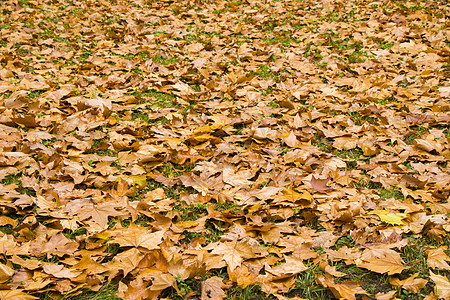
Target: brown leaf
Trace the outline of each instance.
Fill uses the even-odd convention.
[[[343,282],[340,284],[335,284],[333,281],[333,277],[326,277],[319,274],[316,279],[317,283],[322,285],[322,286],[330,288],[330,289],[335,297],[340,298],[351,300],[356,300],[356,294],[367,294],[364,289],[359,285],[363,284],[361,282],[347,281]]]
[[[227,296],[223,289],[228,288],[232,285],[228,284],[226,284],[222,281],[225,279],[215,276],[213,276],[202,282],[201,299],[202,300],[220,300]]]
[[[318,192],[321,193],[325,193],[329,191],[330,189],[327,185],[328,181],[329,183],[330,178],[324,179],[316,179],[313,174],[311,178],[311,183],[313,190]]]
[[[412,292],[417,293],[419,289],[423,288],[428,282],[427,280],[420,278],[415,278],[417,277],[419,273],[415,273],[415,274],[408,278],[404,280],[400,280],[397,278],[391,278],[390,281],[391,284],[397,287],[405,289]]]
[[[304,271],[308,270],[308,268],[303,264],[302,260],[296,257],[290,256],[285,256],[285,262],[271,268],[267,268],[266,271],[274,276],[278,278],[283,278],[292,276]]]
[[[149,250],[159,249],[159,245],[161,244],[164,235],[164,231],[149,232],[148,228],[138,226],[133,223],[131,223],[129,227],[121,230],[114,233],[114,242],[119,244],[120,246],[125,247],[129,246],[136,247],[141,247],[145,248]]]
[[[400,273],[406,268],[403,264],[400,254],[390,249],[366,249],[362,254],[360,259],[356,260],[356,265],[359,267],[368,269],[374,272],[380,273],[382,274],[386,273],[389,275]]]
[[[450,263],[450,257],[443,250],[447,250],[447,246],[441,246],[441,247],[434,249],[427,250],[428,257],[427,260],[427,265],[431,268],[438,268],[443,269],[450,270],[450,266],[447,261],[449,261]]]
[[[76,212],[80,220],[85,220],[90,218],[93,222],[97,223],[102,229],[106,229],[108,225],[108,217],[113,216],[118,216],[123,214],[117,211],[112,207],[108,205],[99,205],[87,204]]]
[[[225,261],[232,271],[242,264],[244,259],[252,258],[255,255],[250,246],[246,243],[237,241],[220,243],[212,250],[212,254],[220,255],[223,260]]]
[[[395,290],[393,290],[386,293],[378,293],[375,295],[376,299],[377,300],[391,300],[396,299],[395,297],[397,293],[397,291]]]
[[[450,299],[450,284],[449,280],[445,277],[440,275],[434,274],[431,270],[430,272],[430,277],[431,279],[436,285],[434,289],[436,295],[441,299]]]
[[[74,278],[78,276],[82,273],[82,271],[71,269],[66,268],[62,265],[49,263],[44,263],[43,268],[44,272],[48,274],[52,275],[58,278]]]
[[[0,283],[3,283],[8,281],[14,274],[14,269],[4,264],[0,264]]]

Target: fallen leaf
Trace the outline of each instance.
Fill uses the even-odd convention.
[[[368,212],[368,215],[376,215],[380,217],[380,220],[386,223],[393,225],[404,225],[403,221],[402,220],[406,218],[408,214],[402,213],[390,213],[389,211],[383,210],[376,210]]]
[[[252,258],[254,255],[254,253],[249,245],[243,242],[235,241],[229,242],[221,243],[215,247],[211,253],[214,254],[221,255],[222,259],[225,261],[232,271],[242,264],[244,259]]]
[[[365,290],[360,286],[363,283],[359,282],[349,281],[345,281],[340,284],[334,284],[332,277],[327,277],[320,274],[316,278],[317,283],[321,284],[322,286],[330,288],[330,289],[335,297],[340,298],[351,300],[356,300],[356,294],[363,294],[363,295],[367,294]]]
[[[147,228],[138,226],[133,223],[132,222],[127,229],[123,229],[114,233],[114,242],[119,244],[120,246],[125,247],[129,246],[134,247],[141,247],[145,248],[149,250],[159,249],[159,246],[162,242],[164,234],[164,231],[150,232]]]
[[[201,300],[220,300],[227,296],[226,295],[225,291],[222,289],[226,288],[230,288],[230,284],[226,284],[222,281],[225,279],[215,276],[209,278],[202,282],[201,296]]]
[[[436,285],[434,289],[435,294],[440,298],[438,299],[450,299],[450,284],[449,280],[445,277],[440,275],[434,274],[431,270],[430,273],[430,277],[431,279]]]
[[[448,270],[450,270],[450,266],[447,261],[450,261],[450,257],[443,250],[447,250],[447,246],[442,246],[440,247],[435,249],[431,249],[426,251],[428,255],[427,259],[427,263],[428,267],[433,268],[438,268]]]
[[[419,273],[415,273],[415,274],[408,278],[404,280],[401,280],[397,278],[392,278],[390,279],[390,283],[395,286],[410,291],[414,293],[418,293],[418,290],[423,288],[428,282],[427,280],[420,278],[415,278],[417,277]]]
[[[25,293],[21,290],[0,290],[0,300],[29,300],[38,299],[37,297],[30,295],[29,295]]]
[[[406,268],[403,264],[400,254],[390,249],[366,249],[362,254],[360,258],[356,260],[356,265],[359,267],[368,269],[374,272],[380,273],[382,274],[386,273],[390,275],[401,273]]]
[[[3,283],[8,281],[14,274],[14,269],[4,264],[0,264],[0,283]]]
[[[330,189],[327,185],[330,179],[329,178],[325,179],[316,179],[313,174],[313,176],[311,178],[311,184],[313,188],[313,190],[318,192],[321,193],[325,193],[329,191]]]

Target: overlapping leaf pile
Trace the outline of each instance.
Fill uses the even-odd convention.
[[[278,299],[320,297],[310,287],[322,288],[322,298],[406,299],[450,299],[448,254],[450,171],[449,5],[447,1],[242,1],[133,1],[5,0],[1,2],[0,43],[1,138],[0,201],[1,299],[31,299],[35,296],[75,295],[86,289],[97,290],[109,282],[118,284],[117,296],[127,299],[184,298],[223,299],[229,290],[260,285],[262,292]],[[421,244],[422,259],[415,260],[414,245]],[[365,274],[360,282],[354,281],[356,274]],[[202,289],[188,285],[202,282]]]

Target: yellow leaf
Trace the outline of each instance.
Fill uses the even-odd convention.
[[[133,180],[133,184],[140,186],[145,186],[147,183],[147,176],[145,175],[133,175],[128,177]]]
[[[0,300],[27,300],[38,299],[38,298],[28,294],[24,293],[20,290],[0,290]]]
[[[376,210],[369,212],[368,215],[375,215],[379,216],[380,220],[386,223],[393,225],[404,225],[403,221],[402,220],[407,217],[407,213],[390,213],[389,211],[383,210]]]
[[[203,142],[209,141],[213,143],[214,144],[220,143],[221,141],[221,139],[217,137],[210,135],[200,135],[198,136],[194,136],[189,138],[189,141],[194,142],[202,143]]]
[[[254,205],[249,209],[249,213],[252,213],[258,210],[262,207],[262,204],[260,203],[258,203]]]
[[[107,240],[110,236],[111,234],[108,232],[103,232],[101,233],[97,233],[92,236],[94,238],[98,239]]]
[[[192,132],[195,134],[204,133],[208,133],[212,132],[212,128],[208,125],[204,125],[206,126],[202,126],[197,128]]]

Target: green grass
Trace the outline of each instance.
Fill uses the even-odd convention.
[[[63,234],[68,238],[72,240],[75,240],[77,236],[85,235],[87,232],[85,228],[84,227],[80,227],[74,230],[69,229],[65,229],[63,230]]]
[[[207,215],[207,207],[208,205],[201,203],[197,203],[199,204],[191,205],[183,205],[181,204],[174,209],[175,210],[179,212],[180,212],[180,216],[182,221],[192,221],[197,220]]]
[[[150,57],[147,53],[143,52],[139,52],[135,54],[129,53],[124,55],[123,57],[130,60],[135,60],[139,58],[143,60],[144,61],[146,61],[150,59]]]
[[[157,168],[157,170],[162,172],[163,175],[167,177],[173,176],[184,175],[182,174],[193,172],[193,170],[196,166],[196,164],[194,163],[186,162],[186,163],[182,165],[174,164],[166,164],[163,166]],[[195,172],[193,173],[197,173],[199,172]]]
[[[378,44],[381,49],[388,49],[394,46],[394,42],[391,42],[383,40],[381,41],[379,41]]]
[[[314,63],[318,64],[324,57],[321,53],[320,51],[314,43],[310,42],[306,47],[303,54],[305,58],[306,57],[310,57],[313,61]]]
[[[331,263],[336,267],[336,270],[347,274],[343,277],[337,278],[336,281],[337,283],[349,280],[354,281],[360,282],[362,283],[361,287],[368,293],[371,295],[374,295],[378,293],[385,293],[393,289],[389,282],[389,276],[384,274],[375,273],[366,269],[356,267],[354,264],[348,265],[341,261],[335,263]]]
[[[421,126],[415,128],[410,130],[410,132],[405,135],[403,139],[406,144],[413,144],[414,140],[429,132],[428,128]]]
[[[332,148],[332,143],[327,138],[323,136],[318,133],[315,133],[313,138],[311,142],[312,144],[313,145],[318,147],[321,151],[326,152],[330,152]]]
[[[419,278],[430,280],[429,275],[429,269],[427,265],[427,249],[441,246],[441,244],[433,241],[425,237],[417,237],[412,234],[408,234],[403,237],[408,239],[408,245],[403,248],[400,252],[401,257],[404,262],[404,266],[408,268],[401,273],[395,276],[403,280],[417,273]],[[363,282],[362,287],[372,296],[378,293],[385,293],[396,288],[390,284],[389,281],[391,277],[386,274],[380,274],[361,268],[359,268],[354,265],[347,265],[341,261],[333,263],[338,271],[346,273],[345,277],[336,279],[337,283],[347,280],[351,280]],[[399,289],[397,297],[404,300],[411,299],[422,299],[432,291],[433,286],[429,284],[417,292],[419,294],[415,294],[403,289]],[[444,276],[449,276],[450,272],[447,270],[434,270]],[[349,247],[355,246],[350,243]],[[344,241],[347,242],[347,237]]]
[[[0,183],[4,185],[9,185],[14,184],[19,186],[23,183],[21,183],[21,178],[22,174],[20,171],[19,173],[15,173],[6,175],[3,179],[0,180]]]
[[[131,112],[131,117],[133,121],[139,120],[148,124],[154,124],[152,125],[161,124],[167,124],[168,120],[164,117],[159,117],[155,119],[150,119],[149,114],[141,110],[135,110]]]
[[[394,98],[396,97],[385,97],[385,98],[373,100],[374,103],[383,104],[381,105],[385,105],[395,102],[399,102]]]
[[[446,138],[450,138],[450,128],[447,128],[443,131]]]
[[[419,273],[418,277],[423,278],[429,278],[429,269],[427,265],[427,255],[426,251],[433,243],[428,239],[423,237],[417,238],[411,235],[406,238],[408,238],[408,245],[402,249],[402,253],[401,256],[405,264],[409,269],[403,273],[406,275],[410,276],[416,273]]]
[[[224,300],[254,300],[273,299],[277,299],[273,296],[266,296],[266,294],[261,291],[261,289],[260,285],[250,285],[243,289],[237,286],[232,288],[227,291],[227,295]]]
[[[179,59],[175,56],[166,56],[158,55],[154,57],[153,56],[153,61],[159,63],[163,65],[169,65],[177,63]]]
[[[5,176],[1,181],[0,179],[0,184],[7,185],[15,184],[14,185],[18,186],[14,189],[21,194],[24,194],[33,197],[37,196],[36,195],[36,191],[33,189],[29,187],[23,187],[22,184],[21,178],[23,173],[19,172],[17,173],[9,174]]]
[[[307,262],[305,265],[310,268],[305,271],[298,274],[295,285],[289,292],[288,297],[298,296],[302,298],[322,300],[323,299],[333,299],[331,292],[322,286],[316,283],[317,275],[323,273],[318,267],[318,265],[314,265]]]
[[[45,92],[44,90],[34,90],[32,91],[31,91],[28,93],[28,97],[32,99],[37,98]]]
[[[350,248],[354,247],[355,246],[355,242],[354,241],[349,234],[348,236],[344,236],[338,239],[335,244],[335,247],[338,249],[342,247],[346,246]]]
[[[355,125],[359,126],[363,125],[366,122],[368,122],[372,124],[376,124],[376,119],[373,117],[368,116],[364,116],[357,112],[353,111],[349,112],[347,114],[350,118],[355,124]]]
[[[361,179],[359,182],[355,183],[354,182],[354,187],[360,189],[364,188],[367,189],[376,189],[380,188],[381,185],[380,184],[370,180],[366,179]]]
[[[338,151],[337,151],[336,155],[345,159],[349,159],[351,161],[347,161],[347,168],[350,169],[356,169],[356,165],[358,160],[360,160],[361,155],[363,155],[363,152],[361,148],[357,147],[356,148],[350,149],[348,150],[344,148]]]
[[[268,79],[272,79],[276,81],[278,80],[279,76],[280,75],[276,73],[271,70],[268,66],[264,65],[265,66],[261,66],[257,72],[254,74],[256,75],[263,79],[267,80]]]
[[[275,102],[276,101],[272,101],[268,103],[267,106],[274,108],[280,108],[280,107],[279,103]]]
[[[145,103],[153,107],[158,107],[165,108],[176,107],[175,96],[172,94],[161,92],[150,89],[151,90],[135,91],[126,94],[135,96],[138,100],[139,105]]]
[[[377,190],[380,196],[384,199],[388,199],[393,198],[397,200],[404,200],[404,196],[401,191],[398,190],[394,188],[388,189],[382,188],[380,188]]]

